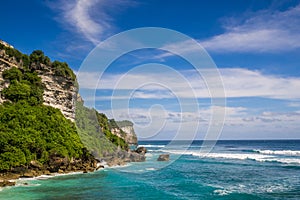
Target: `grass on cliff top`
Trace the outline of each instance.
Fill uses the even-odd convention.
[[[44,52],[40,50],[36,50],[32,52],[29,56],[20,52],[17,49],[8,47],[0,43],[0,49],[4,50],[6,54],[7,55],[12,58],[13,57],[15,58],[17,62],[20,62],[22,66],[20,67],[26,68],[32,70],[33,66],[35,65],[39,65],[43,64],[47,66],[50,66],[56,76],[60,76],[73,81],[74,83],[76,80],[76,76],[73,71],[68,65],[68,64],[64,62],[56,61],[51,62],[50,58],[49,57],[44,55]]]
[[[127,120],[122,120],[124,121],[116,121],[116,123],[119,127],[132,126],[133,126],[133,123],[132,122]]]

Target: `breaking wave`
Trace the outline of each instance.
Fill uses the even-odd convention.
[[[164,150],[164,152],[173,154],[182,155],[190,155],[199,157],[204,158],[214,158],[229,159],[248,160],[252,160],[260,162],[275,162],[287,164],[295,164],[300,165],[300,158],[287,158],[277,157],[274,155],[269,155],[250,153],[211,153],[205,154],[198,151],[191,151],[173,150]]]

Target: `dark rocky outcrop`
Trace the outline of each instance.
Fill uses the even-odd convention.
[[[102,159],[106,162],[108,166],[123,165],[124,165],[129,162],[144,162],[146,159],[145,152],[148,150],[144,149],[144,151],[139,153],[136,151],[132,151],[130,150],[126,151],[119,149],[118,150],[118,151],[112,154],[108,154],[103,157]]]
[[[5,180],[1,181],[0,182],[0,187],[14,186],[15,186],[16,183],[11,181]]]
[[[169,161],[170,159],[170,158],[169,154],[163,154],[159,155],[159,156],[157,160],[158,161]]]
[[[104,166],[99,165],[99,161],[91,157],[85,160],[79,159],[76,160],[72,159],[70,160],[66,158],[54,157],[48,163],[43,165],[36,161],[31,161],[29,166],[26,167],[24,166],[13,168],[10,172],[2,173],[0,175],[0,187],[12,186],[16,183],[7,181],[9,180],[21,178],[30,178],[43,175],[50,175],[54,173],[66,174],[72,172],[81,171],[85,173],[92,172],[100,169]]]
[[[105,155],[102,159],[96,159],[91,156],[80,159],[70,159],[54,156],[52,156],[49,162],[43,165],[37,161],[33,160],[31,161],[29,166],[21,166],[13,168],[10,172],[2,173],[0,175],[0,187],[11,186],[15,185],[15,182],[10,182],[7,180],[22,178],[30,178],[43,175],[50,175],[54,173],[66,174],[72,172],[81,172],[86,173],[95,171],[104,168],[103,161],[106,162],[109,167],[120,165],[118,166],[124,165],[129,162],[142,162],[146,160],[145,154],[148,150],[144,147],[134,151],[125,151],[119,148],[117,152],[110,154]]]
[[[142,146],[143,147],[138,147],[135,152],[136,152],[140,154],[146,154],[147,153],[147,149],[146,148]]]

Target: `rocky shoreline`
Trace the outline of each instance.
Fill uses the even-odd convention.
[[[101,158],[95,158],[92,156],[87,158],[81,159],[71,159],[56,157],[52,157],[47,165],[43,165],[37,161],[32,160],[28,166],[22,166],[16,167],[7,172],[0,173],[0,187],[13,186],[17,183],[14,181],[20,178],[30,178],[37,177],[43,175],[67,174],[75,172],[79,172],[86,173],[93,172],[106,167],[120,166],[125,165],[130,162],[144,162],[146,159],[145,155],[147,151],[145,147],[141,147],[134,151],[126,151],[119,149],[114,153],[105,155]]]

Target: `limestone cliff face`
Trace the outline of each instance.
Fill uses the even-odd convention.
[[[126,120],[122,121],[118,121],[116,122],[118,126],[122,131],[115,130],[111,131],[115,134],[122,138],[130,145],[137,145],[137,137],[134,130],[133,125],[135,125],[131,122]],[[122,132],[124,133],[122,135],[121,131]]]
[[[34,63],[29,67],[37,73],[39,77],[41,77],[43,83],[45,88],[44,90],[43,99],[44,100],[43,104],[59,109],[63,114],[67,118],[74,121],[75,117],[75,99],[77,96],[78,89],[76,85],[74,80],[69,77],[64,76],[60,76],[56,74],[51,64]],[[0,49],[0,92],[5,88],[9,86],[9,83],[4,81],[2,76],[2,72],[7,69],[13,67],[22,68],[23,64],[22,60],[18,61],[15,57],[8,55],[4,49]],[[9,48],[13,48],[12,46],[2,41],[0,41],[2,45],[4,45]],[[0,95],[0,105],[5,101],[4,97]]]
[[[128,144],[137,145],[137,137],[134,130],[133,125],[131,126],[129,126],[119,127],[126,133],[125,140]]]
[[[3,76],[2,78],[2,73],[3,71],[8,69],[12,67],[17,67],[21,65],[21,63],[19,62],[13,57],[8,56],[5,52],[5,50],[1,50],[0,48],[0,104],[2,104],[5,100],[3,96],[1,95],[1,91],[9,86],[9,83],[4,81]],[[2,43],[2,41],[0,41],[1,45]]]
[[[42,82],[45,86],[43,97],[44,101],[43,105],[47,105],[52,107],[57,108],[62,112],[65,117],[73,121],[74,121],[75,117],[75,100],[77,97],[78,88],[75,85],[72,80],[68,79],[64,77],[58,76],[55,75],[49,66],[43,65],[44,69],[40,70],[36,70],[38,71],[38,75],[42,78]]]

